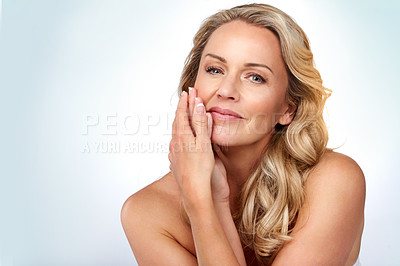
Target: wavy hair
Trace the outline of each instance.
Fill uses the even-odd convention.
[[[194,86],[198,71],[202,53],[212,33],[223,24],[236,20],[240,20],[253,25],[265,28],[273,32],[279,39],[281,51],[288,75],[288,87],[286,91],[286,99],[289,104],[297,107],[294,118],[289,125],[277,125],[274,133],[260,161],[252,175],[248,178],[241,192],[239,211],[233,215],[242,243],[245,247],[253,250],[258,261],[264,264],[269,264],[274,258],[281,247],[291,239],[289,235],[293,229],[300,209],[304,201],[304,184],[310,171],[318,162],[327,149],[328,135],[327,128],[323,118],[323,111],[326,99],[330,96],[331,91],[323,86],[321,77],[315,66],[312,54],[307,36],[291,17],[282,11],[272,6],[264,4],[247,4],[218,12],[205,20],[193,39],[193,47],[186,59],[179,86],[179,93],[191,86]]]

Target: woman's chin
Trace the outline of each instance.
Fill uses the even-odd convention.
[[[237,138],[237,136],[232,136],[220,134],[212,134],[211,138],[211,142],[220,146],[235,146],[239,145],[239,141]]]
[[[224,125],[226,124],[221,125],[214,123],[212,131],[211,142],[221,146],[234,146],[239,145],[240,142],[243,142],[243,139],[239,137],[238,127],[228,126]]]

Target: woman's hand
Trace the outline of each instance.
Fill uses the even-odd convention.
[[[191,206],[197,203],[201,203],[203,198],[212,197],[211,190],[211,179],[214,168],[215,161],[211,143],[208,125],[211,115],[206,113],[205,107],[200,98],[196,98],[194,102],[194,106],[192,110],[193,116],[189,121],[188,98],[187,92],[183,92],[179,100],[175,119],[173,123],[172,136],[170,144],[170,149],[169,158],[171,163],[170,168],[182,193],[184,205],[190,204]]]
[[[215,162],[214,170],[212,174],[211,182],[212,192],[213,201],[216,203],[229,203],[230,188],[227,179],[227,175],[226,170],[221,159],[220,159],[218,155],[218,154],[222,153],[218,145],[214,144],[212,144],[213,146]]]
[[[212,144],[214,155],[215,163],[214,168],[211,179],[212,197],[214,202],[219,203],[229,203],[229,192],[230,194],[229,186],[227,180],[227,175],[226,170],[221,160],[218,155],[222,153],[218,145]],[[196,97],[202,99],[198,96],[197,89],[189,87],[189,121],[191,121],[194,114],[195,102]],[[208,120],[208,135],[211,140],[213,123],[212,117],[210,113],[206,113]]]
[[[221,159],[219,158],[218,154],[221,154],[221,151],[218,145],[212,144],[213,149],[214,153],[215,164],[211,179],[212,196],[214,203],[229,203],[229,192],[230,194],[229,186],[227,180],[227,176],[226,171]],[[191,124],[192,119],[195,112],[196,98],[197,96],[202,102],[202,98],[198,97],[197,89],[189,87],[189,119],[193,132],[194,130]],[[211,140],[213,123],[212,117],[210,113],[206,113],[208,120],[207,119],[208,125],[207,124],[208,132],[207,130],[208,136]]]

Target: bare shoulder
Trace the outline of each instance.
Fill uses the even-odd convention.
[[[324,154],[319,162],[310,173],[305,184],[305,205],[301,211],[314,215],[314,219],[322,221],[322,217],[328,215],[333,217],[333,219],[350,222],[351,221],[359,225],[363,220],[364,207],[365,201],[366,187],[364,175],[358,164],[350,157],[340,153],[329,151]]]
[[[320,169],[327,168],[329,168],[329,170],[349,171],[354,171],[362,175],[362,171],[357,162],[350,157],[346,155],[336,152],[331,151],[327,151],[321,158],[320,162],[318,163],[316,167]]]
[[[121,222],[125,233],[129,243],[137,261],[141,265],[160,265],[160,259],[162,259],[162,265],[174,265],[177,261],[183,265],[195,265],[196,261],[195,256],[186,249],[185,244],[185,238],[181,236],[187,233],[188,229],[181,215],[179,199],[179,192],[171,172],[162,178],[156,181],[132,195],[126,200],[121,209]],[[154,257],[154,250],[158,250],[158,255]],[[174,254],[174,256],[169,255]]]
[[[159,200],[172,200],[176,199],[178,195],[176,189],[171,181],[171,174],[169,173],[164,176],[158,180],[138,191],[129,197],[125,202],[122,209],[123,211],[132,207],[139,207],[136,205],[142,206],[145,204],[149,204],[153,202]]]
[[[353,265],[358,255],[363,228],[365,196],[365,180],[364,175],[360,167],[352,158],[339,153],[328,151],[310,173],[305,184],[305,198],[304,203],[298,214],[298,219],[291,235],[293,239],[281,249],[275,261],[275,265],[286,265],[295,262],[299,265],[307,265],[311,264],[324,265],[336,264],[345,265]]]
[[[125,230],[134,230],[134,227],[141,227],[145,224],[152,224],[153,229],[158,222],[161,231],[167,223],[166,219],[169,219],[170,215],[165,215],[165,213],[171,213],[176,207],[179,202],[179,196],[176,189],[173,185],[170,174],[168,174],[163,177],[135,193],[128,198],[123,205],[121,211],[121,221]]]
[[[315,190],[323,190],[324,194],[330,192],[335,193],[339,192],[346,193],[351,193],[353,195],[358,194],[363,202],[365,195],[365,178],[362,170],[356,162],[351,158],[343,154],[331,151],[329,151],[324,154],[319,162],[311,172],[306,182],[306,191],[312,195]]]

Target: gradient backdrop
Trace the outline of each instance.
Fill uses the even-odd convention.
[[[168,149],[177,96],[175,92],[185,58],[191,47],[191,41],[202,20],[222,8],[228,8],[247,1],[180,1],[92,0],[50,1],[2,0],[1,5],[0,64],[1,155],[0,182],[0,266],[45,265],[132,265],[136,264],[120,223],[120,208],[128,196],[169,172]],[[345,1],[289,0],[284,1],[263,1],[282,9],[294,18],[309,36],[317,67],[321,72],[325,86],[333,90],[332,97],[328,100],[326,117],[331,136],[329,145],[354,158],[364,170],[367,182],[366,219],[360,259],[363,265],[400,265],[398,223],[400,219],[399,166],[399,88],[398,83],[400,35],[399,1]]]

